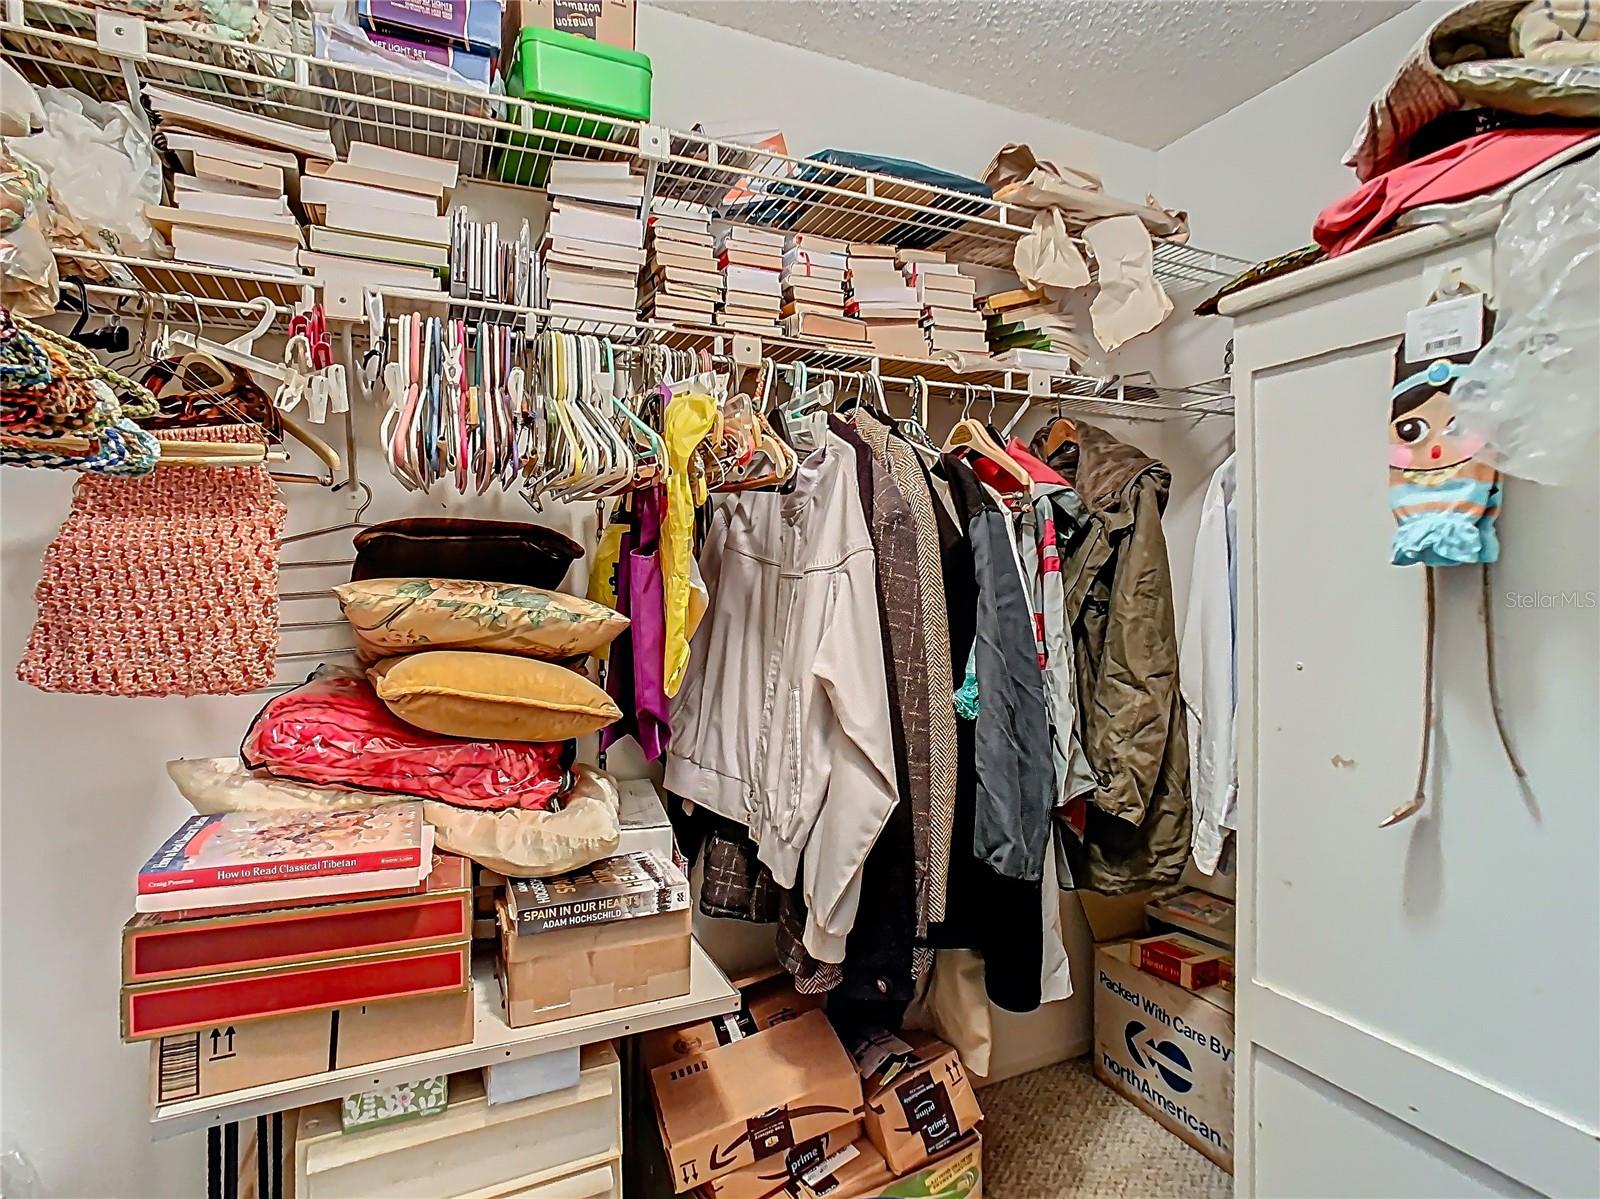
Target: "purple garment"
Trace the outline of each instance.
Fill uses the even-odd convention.
[[[632,559],[625,571],[628,590],[636,721],[635,736],[647,759],[658,760],[665,754],[670,741],[669,706],[664,687],[665,667],[665,607],[664,584],[659,552],[661,520],[665,502],[665,489],[658,487],[636,493],[638,548],[631,551],[625,544],[622,556]]]
[[[627,735],[636,734],[635,699],[634,639],[631,625],[609,647],[604,683],[606,691],[622,715],[618,720],[600,731],[599,747],[602,752]],[[618,614],[632,618],[632,598],[631,575],[634,566],[633,553],[638,544],[638,524],[636,515],[619,510],[614,519],[625,526],[619,542],[619,552],[615,566],[614,590]]]

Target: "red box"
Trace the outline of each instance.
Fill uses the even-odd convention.
[[[213,909],[204,915],[141,914],[128,921],[123,930],[123,984],[129,985],[294,964],[325,962],[389,951],[445,945],[471,936],[470,884],[465,858],[438,854],[426,883],[419,891],[312,905],[233,911]]]
[[[1221,977],[1222,963],[1229,958],[1226,952],[1207,943],[1177,933],[1131,943],[1133,965],[1142,971],[1189,990],[1198,990],[1217,985]]]
[[[213,912],[197,918],[138,915],[124,927],[121,1020],[124,1041],[144,1040],[226,1024],[369,1003],[463,991],[470,985],[471,892],[466,863],[453,855],[438,855],[426,887],[419,892],[316,905],[233,912]]]

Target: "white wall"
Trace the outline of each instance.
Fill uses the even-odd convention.
[[[170,757],[231,754],[261,698],[132,700],[40,694],[16,681],[14,673],[32,622],[41,557],[67,511],[71,480],[53,472],[0,471],[0,773],[0,894],[3,898],[3,1137],[31,1158],[47,1196],[189,1196],[203,1193],[204,1141],[195,1135],[153,1145],[146,1122],[147,1051],[117,1040],[118,932],[130,908],[133,874],[187,809],[165,778],[163,765]],[[1088,150],[1113,189],[1140,196],[1152,185],[1156,158],[1152,152],[647,7],[640,14],[640,46],[654,58],[658,118],[671,123],[785,127],[795,153],[831,146],[885,152],[975,174],[1004,141],[1029,141],[1042,157],[1080,160]],[[1056,1057],[1087,1031],[1089,987],[1085,964],[1079,998],[1036,1017],[1006,1023],[996,1053],[997,1073],[1036,1064],[1043,1045]],[[363,464],[379,494],[369,519],[442,511],[439,501],[405,495],[382,470],[369,426],[363,439]],[[313,528],[345,518],[340,499],[304,487],[289,489],[291,531]],[[478,500],[465,508],[475,515],[526,518],[529,511],[516,499],[493,506]],[[315,544],[316,557],[349,552],[331,541]],[[293,588],[315,585],[297,574]]]
[[[1367,108],[1424,32],[1456,3],[1425,0],[1157,152],[1161,194],[1190,211],[1195,244],[1255,261],[1310,243],[1314,217],[1327,204],[1354,189],[1357,179],[1341,162]]]
[[[643,4],[638,18],[638,48],[653,59],[653,119],[679,129],[702,122],[711,136],[780,128],[785,132],[791,154],[803,155],[827,148],[882,153],[977,177],[1000,147],[1009,142],[1028,142],[1040,158],[1064,162],[1088,162],[1099,169],[1110,192],[1140,198],[1155,184],[1155,152],[1060,123],[936,88],[937,72],[929,71],[930,83],[915,82]]]

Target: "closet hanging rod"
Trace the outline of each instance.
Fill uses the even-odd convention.
[[[1031,400],[1042,405],[1066,404],[1097,405],[1124,409],[1131,413],[1154,412],[1200,417],[1209,416],[1233,416],[1232,410],[1200,408],[1190,405],[1170,404],[1080,392],[1056,392],[1033,394],[1023,389],[944,381],[923,380],[929,388],[964,393],[970,391],[978,402],[991,397],[1006,403]],[[869,373],[828,368],[806,367],[807,374],[825,377],[864,381],[872,377]],[[880,374],[879,379],[884,385],[908,388],[916,385],[915,377]],[[1084,376],[1058,376],[1059,381],[1088,386],[1098,385],[1101,381]],[[1159,392],[1187,390],[1150,385],[1150,390]],[[1212,394],[1211,399],[1223,400],[1229,397]]]

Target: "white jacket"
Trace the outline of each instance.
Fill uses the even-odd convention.
[[[1180,648],[1180,685],[1187,712],[1191,761],[1192,851],[1196,865],[1205,874],[1215,873],[1228,831],[1235,827],[1237,780],[1236,751],[1236,609],[1235,460],[1232,454],[1215,472],[1205,494],[1197,537],[1185,625]]]
[[[709,608],[692,642],[688,674],[671,707],[672,739],[664,777],[667,789],[747,826],[779,885],[800,886],[809,911],[804,946],[817,961],[840,963],[859,903],[863,865],[896,802],[884,653],[876,596],[876,564],[856,483],[854,450],[830,433],[823,444],[800,465],[792,494],[746,492],[720,500],[700,563],[709,594]]]

